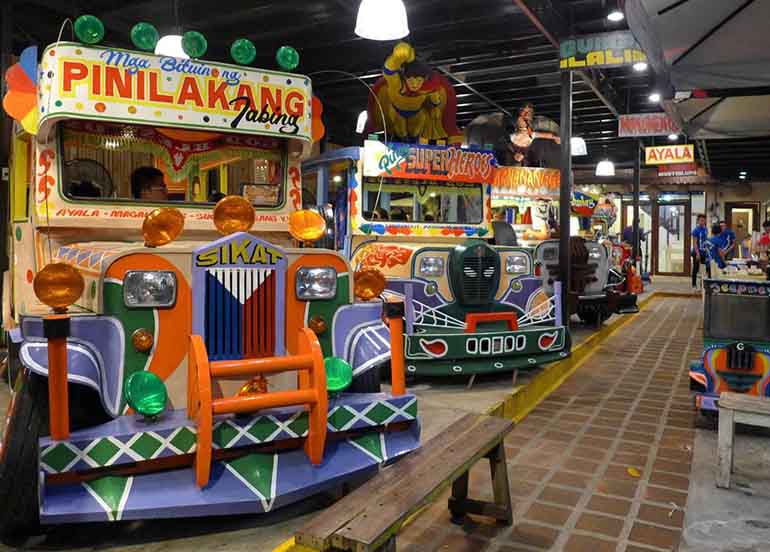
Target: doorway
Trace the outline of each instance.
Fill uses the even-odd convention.
[[[690,273],[690,258],[689,254],[691,229],[690,202],[682,202],[669,202],[657,205],[653,212],[653,222],[652,245],[655,252],[654,259],[654,269],[656,274],[684,276]]]
[[[760,225],[760,202],[727,202],[725,205],[725,220],[729,228],[731,228],[736,235],[736,240],[740,245],[746,238],[750,237],[753,231],[759,231]]]

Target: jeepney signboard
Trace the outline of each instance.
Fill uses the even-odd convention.
[[[253,133],[312,141],[312,96],[310,80],[305,76],[195,60],[184,60],[146,53],[68,43],[61,43],[47,47],[42,56],[39,88],[42,94],[38,103],[41,127],[46,121],[64,117],[128,122],[145,121],[162,126],[189,127],[201,130]]]
[[[684,145],[658,146],[645,147],[645,164],[650,165],[658,165],[690,163],[694,163],[694,147],[691,143]]]
[[[509,166],[495,168],[493,182],[493,196],[498,194],[525,197],[552,198],[558,198],[560,189],[560,169],[544,168]]]
[[[452,182],[479,183],[489,183],[493,178],[496,166],[494,153],[489,151],[413,144],[387,143],[371,140],[365,142],[363,157],[363,176],[413,179]]]
[[[637,137],[660,136],[679,133],[681,131],[678,125],[664,112],[654,113],[632,114],[620,115],[619,120],[618,136],[622,138],[627,137]]]
[[[559,65],[561,70],[569,70],[573,69],[630,66],[637,62],[646,61],[647,57],[630,31],[616,31],[618,32],[601,33],[570,38],[560,42],[560,58]]]

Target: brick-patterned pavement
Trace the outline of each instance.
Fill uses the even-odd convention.
[[[687,362],[700,356],[702,345],[702,304],[699,298],[663,298],[654,301],[630,322],[606,340],[567,381],[518,425],[506,441],[511,487],[516,510],[514,527],[505,527],[476,516],[462,527],[450,524],[445,496],[403,531],[398,543],[400,551],[429,552],[554,550],[596,552],[618,552],[669,551],[678,549],[687,497],[694,432],[694,413],[688,386]],[[491,499],[488,467],[484,461],[471,473],[471,495]]]

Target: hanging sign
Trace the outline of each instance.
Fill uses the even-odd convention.
[[[597,197],[578,191],[573,191],[572,195],[571,210],[573,215],[580,217],[585,217],[589,218],[593,216],[595,210],[599,202]]]
[[[159,126],[190,127],[202,130],[240,132],[312,140],[311,88],[309,79],[302,76],[188,59],[182,59],[139,52],[66,43],[58,43],[47,48],[42,54],[39,88],[42,94],[38,104],[41,110],[40,123],[57,118],[83,118],[123,122],[146,121]]]
[[[558,198],[560,185],[560,169],[511,166],[505,166],[495,168],[492,184],[494,192],[524,197]]]
[[[584,68],[590,68],[630,66],[637,62],[646,61],[647,57],[630,31],[616,31],[575,37],[564,40],[560,43],[560,69],[565,70]]]
[[[684,163],[682,164],[671,164],[658,166],[658,177],[674,177],[693,176],[697,176],[697,163]]]
[[[487,183],[492,180],[496,164],[494,153],[489,151],[461,149],[460,148],[398,143],[385,143],[377,141],[366,141],[363,154],[364,176],[475,183]]]
[[[664,112],[652,113],[620,115],[619,122],[618,137],[623,138],[630,137],[663,136],[663,135],[676,134],[681,131],[678,125]]]
[[[690,163],[694,163],[694,147],[691,143],[686,145],[657,146],[645,148],[645,164],[650,165],[658,165],[673,164]]]

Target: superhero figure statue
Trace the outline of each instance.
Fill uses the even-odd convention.
[[[423,62],[416,59],[414,50],[409,44],[402,42],[395,46],[391,55],[387,58],[383,70],[383,77],[374,85],[374,91],[384,111],[385,122],[390,139],[405,142],[462,144],[463,135],[456,127],[456,114],[457,104],[454,89],[444,77]],[[375,132],[383,130],[382,114],[374,98],[370,95],[368,107],[368,132]]]

